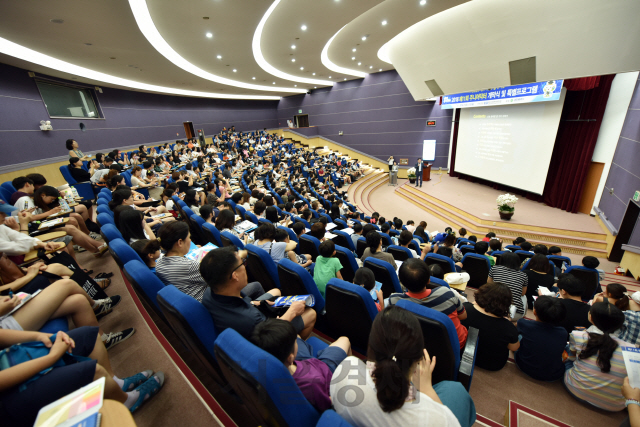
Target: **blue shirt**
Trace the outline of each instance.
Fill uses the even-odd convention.
[[[556,381],[564,376],[565,366],[562,360],[562,355],[567,342],[565,329],[560,326],[556,326],[546,323],[520,318],[517,323],[518,334],[522,335],[520,342],[520,348],[515,354],[515,362],[522,371],[534,379],[542,381]]]

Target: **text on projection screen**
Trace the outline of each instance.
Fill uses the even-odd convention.
[[[455,164],[455,171],[465,174],[539,194],[543,192],[561,115],[566,89],[563,88],[559,101],[503,106],[468,108],[461,109]]]

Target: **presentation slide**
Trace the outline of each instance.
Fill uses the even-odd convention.
[[[455,164],[455,171],[465,174],[539,194],[543,192],[560,119],[566,91],[563,87],[559,101],[515,105],[472,108],[461,109]]]
[[[436,149],[436,140],[424,140],[423,143],[423,151],[422,158],[424,161],[428,161],[431,162],[435,161]]]

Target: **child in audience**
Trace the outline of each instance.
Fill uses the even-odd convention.
[[[303,267],[308,267],[312,262],[312,258],[310,254],[297,255],[294,250],[288,251],[287,255],[290,260],[299,264]],[[284,230],[277,228],[275,232],[275,242],[283,242],[288,244],[290,241],[289,233]]]
[[[384,308],[384,300],[383,295],[381,290],[374,291],[375,297],[371,292],[375,287],[375,277],[373,272],[370,268],[362,267],[355,272],[353,283],[363,287],[370,293],[379,312]]]
[[[590,308],[589,319],[597,329],[592,332],[582,331],[573,331],[570,335],[569,359],[564,377],[564,383],[567,390],[575,398],[607,411],[622,411],[625,407],[625,400],[621,393],[622,384],[627,373],[621,350],[622,346],[634,346],[614,336],[614,333],[622,327],[625,320],[623,312],[612,304],[604,302],[597,302]]]
[[[561,274],[557,286],[559,288],[560,300],[566,308],[566,318],[558,324],[564,328],[569,335],[573,330],[581,328],[581,329],[588,328],[591,324],[588,319],[588,314],[590,309],[589,305],[583,302],[581,297],[585,290],[585,286],[583,282],[571,274]]]
[[[493,238],[497,235],[494,234],[496,233],[490,232],[485,235],[485,236],[482,240],[483,242],[487,242],[487,243]]]
[[[413,220],[408,220],[405,226],[408,231],[412,233],[414,232],[416,228],[415,223]]]
[[[598,272],[599,278],[598,282],[601,280],[605,280],[606,276],[604,270],[598,268],[599,264],[600,264],[599,260],[595,257],[591,256],[587,256],[582,259],[582,264],[584,267],[596,270]],[[602,291],[600,286],[598,283],[598,289],[596,292],[598,293]]]
[[[525,241],[520,244],[520,246],[521,250],[527,252],[533,253],[532,249],[533,245],[529,242]]]
[[[491,251],[491,252],[502,251],[502,241],[498,239],[491,239],[489,242],[489,247]]]
[[[489,247],[489,244],[485,241],[480,241],[482,242],[477,242],[474,246],[475,253],[481,255],[485,256],[489,261],[491,267],[495,266],[495,258],[491,256],[486,254],[487,251]]]
[[[469,240],[475,243],[477,242],[477,236],[473,235],[471,235],[468,237],[468,241]]]
[[[519,349],[514,354],[516,365],[525,373],[536,380],[545,381],[556,381],[564,376],[565,368],[562,357],[566,344],[566,331],[560,326],[556,325],[566,317],[566,309],[559,299],[549,296],[541,296],[535,302],[533,308],[534,320],[522,318],[518,320],[517,325],[518,332],[521,336]]]
[[[156,239],[150,240],[143,239],[136,241],[130,245],[150,269],[155,272],[156,263],[158,259],[162,256],[160,249],[161,249],[160,241]]]
[[[430,276],[439,279],[444,280],[444,271],[441,266],[440,266],[436,264],[432,264],[428,266],[428,267],[430,271]]]
[[[459,237],[464,238],[466,238],[467,230],[464,228],[460,228],[458,232]]]
[[[316,260],[314,271],[314,280],[323,298],[325,298],[326,286],[330,279],[335,278],[342,279],[340,272],[342,266],[339,260],[333,256],[336,254],[334,241],[326,240],[319,245],[319,255]]]
[[[332,405],[329,389],[333,373],[337,367],[346,357],[351,355],[350,343],[348,337],[341,337],[328,347],[319,352],[314,359],[312,349],[306,342],[299,338],[294,327],[290,322],[279,319],[269,319],[256,326],[250,339],[253,344],[274,356],[288,369],[302,393],[311,404],[320,412],[330,409]]]

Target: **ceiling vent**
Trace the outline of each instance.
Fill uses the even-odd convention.
[[[536,82],[536,57],[531,57],[509,62],[510,80],[512,85],[517,85]]]
[[[434,79],[426,81],[425,82],[426,86],[427,85],[433,96],[440,96],[444,95],[444,93]]]

